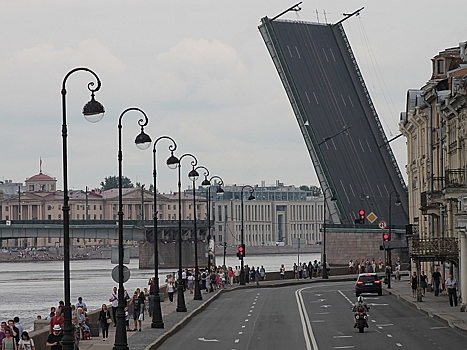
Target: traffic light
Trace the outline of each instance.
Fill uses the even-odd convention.
[[[383,233],[383,241],[385,242],[389,242],[390,239],[389,234],[390,233]]]
[[[245,256],[245,246],[244,244],[240,244],[238,247],[238,250],[237,255],[240,260],[244,260],[243,259]]]
[[[224,255],[226,253],[227,249],[227,244],[228,243],[224,242]]]
[[[360,209],[358,213],[359,216],[358,219],[355,219],[355,224],[364,224],[365,220],[365,210],[361,209]]]

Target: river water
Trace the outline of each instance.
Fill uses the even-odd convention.
[[[0,322],[18,316],[26,331],[33,329],[33,323],[38,314],[45,318],[48,314],[51,306],[57,306],[60,300],[64,300],[63,261],[37,261],[33,262],[0,262]],[[113,286],[117,286],[111,276],[111,272],[115,265],[111,264],[109,260],[75,260],[70,262],[71,288],[71,301],[74,305],[80,295],[84,300],[89,310],[99,309],[103,303],[108,303]],[[253,266],[264,265],[266,271],[278,271],[281,264],[284,264],[287,270],[291,270],[294,262],[297,262],[297,255],[289,254],[279,254],[275,255],[262,255],[245,257],[244,263]],[[131,295],[136,288],[142,289],[147,286],[148,280],[153,274],[153,270],[139,270],[137,259],[132,259],[130,263],[126,265],[130,270],[130,279],[125,283],[125,287]],[[319,253],[300,254],[300,262],[306,262],[321,258]],[[236,256],[226,256],[226,266],[239,266],[240,262]],[[164,284],[166,274],[173,272],[175,270],[159,269],[159,283]],[[222,265],[223,257],[216,256],[216,265]]]

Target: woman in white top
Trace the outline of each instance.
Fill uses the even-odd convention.
[[[21,333],[21,338],[18,345],[18,350],[35,350],[35,345],[33,339],[31,338],[30,337],[27,331],[23,331],[22,335]]]

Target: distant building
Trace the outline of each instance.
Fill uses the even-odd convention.
[[[304,191],[292,185],[285,186],[279,182],[275,184],[266,186],[263,182],[261,186],[253,185],[255,200],[249,201],[250,191],[247,187],[243,190],[244,201],[244,243],[250,246],[273,245],[279,244],[292,245],[292,239],[297,238],[305,239],[306,244],[320,244],[322,237],[321,229],[324,222],[323,213],[323,207],[324,201],[322,196],[314,196],[311,191]],[[223,187],[224,193],[220,195],[216,194],[217,184],[211,186],[211,228],[212,234],[217,244],[237,245],[241,243],[241,185],[231,185]],[[199,187],[197,191],[198,196],[207,196],[205,188]]]
[[[63,219],[62,207],[63,203],[63,191],[57,190],[55,178],[41,172],[25,180],[25,192],[20,194],[16,192],[6,198],[0,199],[0,220],[59,220]],[[68,190],[70,211],[69,215],[71,220],[118,220],[118,188],[102,191],[98,189],[88,190]],[[154,193],[140,188],[123,188],[122,193],[124,220],[152,220],[154,211]],[[158,194],[158,214],[160,220],[178,220],[178,192],[170,194]],[[193,216],[193,195],[183,193],[181,198],[182,208],[182,220],[191,220]],[[51,237],[43,238],[28,239],[28,246],[54,246],[57,242],[61,245],[60,239]],[[197,199],[197,217],[203,220],[206,216],[206,206],[204,198]],[[88,245],[111,244],[117,241],[108,242],[93,240],[92,242],[88,240]],[[24,245],[24,241],[19,244],[18,239],[10,240],[6,244],[15,246]],[[71,245],[83,245],[86,241],[74,239]]]

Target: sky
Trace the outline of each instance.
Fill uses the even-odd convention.
[[[38,173],[42,158],[42,172],[58,179],[57,188],[63,189],[61,88],[65,74],[77,67],[87,67],[99,75],[102,85],[95,98],[107,109],[104,118],[96,124],[88,123],[80,113],[91,97],[86,85],[95,79],[89,72],[75,72],[67,79],[68,185],[70,189],[98,188],[105,177],[118,175],[118,121],[122,112],[131,107],[141,108],[150,119],[145,131],[155,140],[164,134],[174,138],[178,147],[176,155],[190,153],[214,175],[220,176],[226,184],[273,184],[278,180],[287,185],[319,185],[313,166],[287,97],[257,27],[262,17],[273,17],[297,2],[280,0],[171,0],[98,0],[30,0],[26,1],[0,0],[0,179],[20,182]],[[431,58],[441,51],[465,41],[465,1],[454,0],[449,3],[449,9],[438,1],[403,1],[303,0],[301,11],[284,14],[283,19],[335,23],[346,14],[365,6],[361,14],[344,22],[345,29],[388,138],[398,135],[399,113],[405,111],[406,90],[423,86],[431,77]],[[134,146],[134,139],[140,130],[137,121],[144,115],[133,111],[125,114],[122,120],[123,175],[148,187],[152,182],[152,147],[143,152]],[[158,190],[162,193],[177,191],[177,172],[166,167],[165,160],[169,155],[169,142],[163,140],[157,143]],[[401,171],[405,175],[406,153],[405,137],[401,137],[391,143]],[[187,156],[182,163],[182,188],[191,185],[186,175],[192,167]]]

